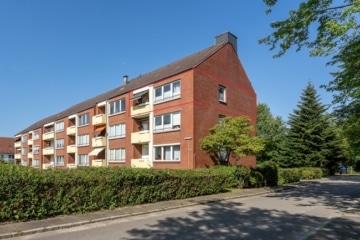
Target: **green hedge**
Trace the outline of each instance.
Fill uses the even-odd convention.
[[[83,168],[64,170],[48,170],[40,171],[30,168],[5,164],[0,164],[0,200],[0,222],[6,221],[38,219],[65,214],[82,213],[131,205],[175,199],[180,199],[203,195],[219,193],[225,189],[227,183],[223,175],[207,169],[193,171],[185,170],[165,170],[122,168]]]

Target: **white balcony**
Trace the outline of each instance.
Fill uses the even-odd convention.
[[[21,159],[21,154],[19,153],[17,154],[15,154],[14,157],[16,159]]]
[[[34,153],[30,152],[27,154],[28,158],[33,158],[33,154]]]
[[[75,168],[78,167],[74,164],[67,164],[67,168],[72,169],[73,168]]]
[[[131,143],[134,144],[139,144],[146,143],[150,142],[150,135],[149,131],[143,131],[139,132],[135,132],[131,134]]]
[[[141,104],[139,105],[138,105],[131,107],[131,116],[139,116],[148,115],[150,112],[150,105],[148,104]]]
[[[70,145],[68,146],[67,147],[67,153],[76,153],[76,145]]]
[[[49,133],[44,133],[43,136],[43,140],[45,140],[54,139],[55,135],[55,133],[53,132],[47,132]]]
[[[17,141],[19,142],[15,142],[14,145],[15,148],[20,148],[21,146],[21,141]]]
[[[27,144],[29,145],[33,145],[33,139],[28,139]]]
[[[92,160],[92,167],[106,167],[106,163],[105,159],[94,159],[96,160]]]
[[[104,137],[96,137],[92,139],[92,146],[95,147],[105,147],[106,145],[106,138]]]
[[[131,159],[131,167],[136,168],[151,168],[151,162],[147,159]]]
[[[67,127],[66,131],[67,135],[75,135],[76,133],[76,126],[75,125],[73,126]]]
[[[46,163],[42,165],[42,169],[50,169],[54,167],[54,163]]]
[[[101,125],[106,124],[106,115],[104,114],[98,114],[100,115],[93,116],[92,119],[92,124],[95,125]]]
[[[42,150],[43,155],[53,155],[55,153],[55,149],[53,148],[46,148]]]

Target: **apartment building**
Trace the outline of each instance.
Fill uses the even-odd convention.
[[[17,153],[15,157],[16,163],[43,169],[52,167],[61,168],[72,168],[82,166],[123,166],[147,168],[163,168],[188,169],[213,166],[213,162],[207,153],[201,149],[199,140],[209,134],[209,129],[215,125],[222,116],[248,116],[254,125],[256,121],[256,94],[237,55],[237,37],[227,32],[215,37],[215,44],[203,50],[131,80],[124,76],[123,84],[119,87],[72,106],[63,111],[36,122],[16,135],[15,146]],[[238,164],[255,166],[257,160],[252,156],[236,159],[230,159]]]
[[[14,138],[6,137],[0,137],[0,160],[2,160],[6,162],[7,163],[13,163],[14,161],[14,156],[15,152],[14,145]]]

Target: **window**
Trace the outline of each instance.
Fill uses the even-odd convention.
[[[118,100],[110,103],[110,115],[122,112],[126,111],[125,110],[125,100],[124,98],[119,100]]]
[[[82,146],[89,145],[89,134],[85,134],[83,135],[79,135],[78,138],[78,146]]]
[[[155,118],[155,131],[167,130],[174,129],[179,129],[180,127],[180,114],[178,111],[177,113],[173,113],[157,116]]]
[[[27,140],[27,135],[22,135],[22,142],[26,142]]]
[[[35,140],[39,139],[39,130],[37,130],[33,132],[33,140]]]
[[[78,165],[81,166],[87,166],[89,165],[88,156],[89,155],[78,155]]]
[[[56,165],[59,166],[64,166],[64,156],[56,156]]]
[[[218,118],[218,124],[223,124],[224,122],[224,118],[227,117],[223,115],[219,115]]]
[[[155,89],[155,102],[160,101],[166,100],[170,100],[180,95],[180,80],[173,82],[159,87]]]
[[[180,145],[170,145],[168,146],[158,146],[154,148],[155,160],[175,161],[180,161]]]
[[[32,166],[37,168],[38,166],[39,168],[39,163],[40,161],[36,159],[35,158],[32,162]]]
[[[122,124],[118,124],[110,126],[110,129],[109,138],[111,138],[124,137],[126,133],[126,130],[125,125],[123,122]]]
[[[56,142],[56,148],[63,148],[64,146],[64,139],[57,139]]]
[[[84,125],[89,124],[89,113],[84,113],[86,114],[83,114],[78,117],[79,121],[79,126],[83,126]]]
[[[21,151],[22,155],[26,155],[27,153],[27,149],[26,148],[22,148]]]
[[[55,131],[57,132],[65,130],[64,129],[64,122],[60,122],[56,123],[55,127]]]
[[[125,148],[121,148],[117,149],[110,149],[109,152],[110,157],[109,161],[121,162],[125,162]]]
[[[39,152],[39,146],[34,146],[33,149],[33,154],[38,154]]]
[[[224,102],[226,102],[226,88],[223,86],[219,85],[218,92],[218,97],[219,101]]]

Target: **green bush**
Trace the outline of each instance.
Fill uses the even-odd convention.
[[[304,168],[300,168],[301,174],[301,179],[305,180],[320,179],[323,175],[322,169],[320,168],[306,167],[302,167]]]
[[[278,170],[278,184],[280,185],[290,183],[299,182],[301,179],[301,170],[298,168],[281,168],[279,169]]]
[[[266,186],[276,186],[278,183],[278,167],[276,163],[272,161],[266,161],[257,165],[256,170],[258,171],[262,174],[264,183],[263,185]]]

